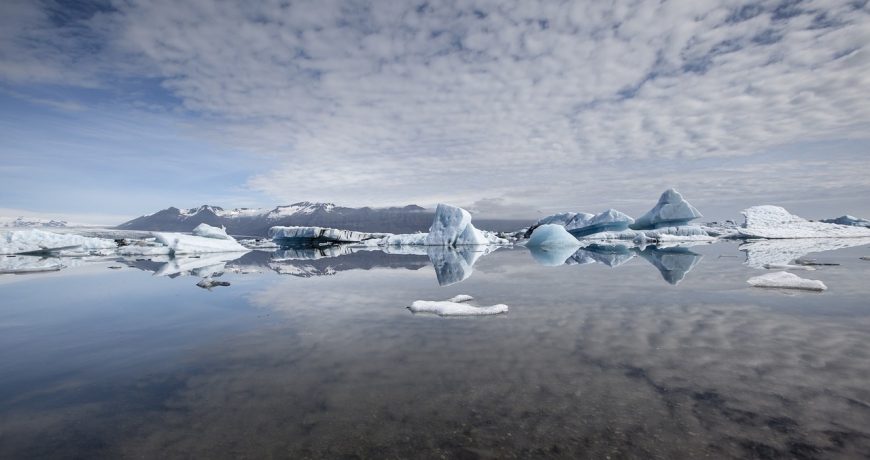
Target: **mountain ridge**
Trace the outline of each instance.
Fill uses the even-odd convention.
[[[144,215],[118,225],[116,229],[188,232],[201,223],[216,226],[224,226],[231,235],[266,237],[271,226],[319,226],[366,232],[412,233],[419,231],[427,232],[434,218],[434,210],[429,210],[414,204],[398,207],[373,208],[369,207],[351,208],[328,203],[302,201],[296,203],[268,208],[240,208],[228,209],[218,206],[204,204],[198,207],[184,209],[173,206],[150,214]],[[510,231],[529,224],[530,220],[475,219],[475,224],[487,230]]]

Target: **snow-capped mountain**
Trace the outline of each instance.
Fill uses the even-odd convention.
[[[434,211],[415,205],[400,207],[376,208],[365,207],[359,208],[342,207],[331,203],[317,203],[305,201],[285,206],[278,206],[274,208],[246,208],[226,209],[216,206],[204,205],[197,208],[183,209],[172,207],[121,224],[116,228],[130,230],[191,231],[197,224],[204,223],[215,226],[225,226],[229,234],[238,235],[264,237],[271,226],[318,226],[366,232],[410,233],[428,230],[434,218]],[[482,228],[498,231],[507,231],[529,224],[524,221],[484,220]]]

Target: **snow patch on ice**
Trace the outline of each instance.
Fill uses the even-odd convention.
[[[766,274],[751,278],[746,281],[751,285],[757,287],[795,289],[822,291],[827,289],[827,286],[822,282],[818,280],[813,280],[801,278],[791,273],[783,271]]]
[[[414,313],[433,313],[440,316],[483,316],[507,313],[509,309],[508,305],[500,304],[489,306],[475,306],[466,302],[473,300],[472,296],[464,295],[459,295],[445,301],[430,301],[418,300],[413,302],[409,308]]]
[[[790,213],[782,207],[767,205],[751,207],[743,211],[745,223],[738,231],[743,237],[777,239],[814,238],[835,238],[870,237],[870,228],[847,226],[822,222],[812,222]]]
[[[219,239],[224,240],[228,240],[233,239],[226,232],[225,227],[216,227],[209,225],[205,223],[201,223],[191,231],[193,235],[208,238]]]

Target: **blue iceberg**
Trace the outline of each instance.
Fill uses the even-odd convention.
[[[639,218],[629,227],[635,230],[650,230],[665,227],[677,227],[686,225],[692,220],[703,216],[701,213],[684,199],[679,192],[674,189],[668,189],[662,194],[655,207]]]

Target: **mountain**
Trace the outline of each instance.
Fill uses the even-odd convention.
[[[227,210],[217,206],[204,205],[197,208],[183,209],[172,207],[122,223],[116,228],[128,230],[173,231],[188,232],[201,223],[217,226],[224,226],[230,235],[258,237],[266,236],[271,226],[320,226],[366,232],[411,233],[428,230],[434,218],[434,212],[416,205],[400,207],[376,208],[365,207],[355,208],[337,206],[331,203],[315,203],[305,201],[272,209],[240,208]],[[524,220],[475,219],[474,224],[480,228],[495,231],[511,231],[530,224]]]

